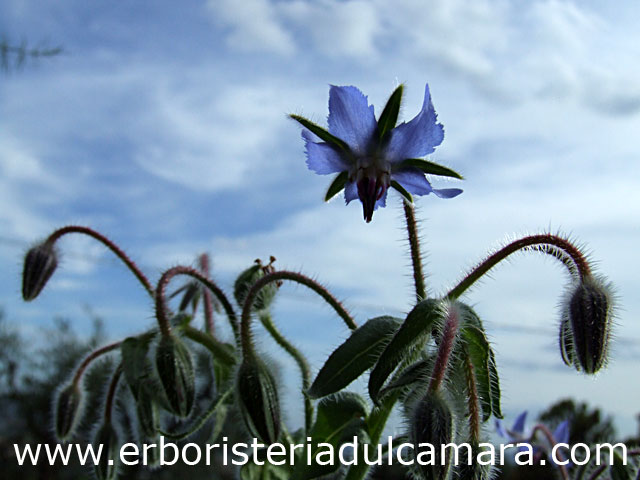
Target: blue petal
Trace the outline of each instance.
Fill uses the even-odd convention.
[[[431,99],[428,85],[426,85],[423,105],[419,114],[407,123],[403,123],[399,125],[391,131],[389,142],[386,149],[386,159],[392,163],[401,161],[408,158],[416,158],[423,157],[433,152],[437,146],[442,143],[444,136],[444,129],[442,125],[436,122],[437,118]]]
[[[509,436],[504,426],[502,421],[496,418],[495,423],[495,428],[498,435],[504,438],[509,438]]]
[[[430,193],[434,190],[428,180],[426,179],[425,174],[416,168],[407,168],[396,172],[392,172],[391,178],[399,183],[410,193],[414,195],[425,195]]]
[[[553,433],[553,437],[556,443],[568,443],[570,434],[569,429],[569,423],[566,419],[558,425]]]
[[[524,432],[525,425],[527,413],[527,411],[524,411],[517,417],[513,425],[511,430],[516,433],[523,434]]]
[[[463,190],[462,189],[454,188],[447,188],[445,189],[433,189],[433,193],[439,197],[442,198],[452,198],[457,196],[463,192]]]
[[[369,106],[367,98],[360,90],[352,86],[330,86],[328,124],[330,133],[346,142],[355,153],[363,155],[367,150],[377,127],[373,106]]]
[[[357,186],[355,182],[347,182],[345,186],[344,195],[345,199],[345,203],[348,204],[353,200],[357,199],[358,197]]]
[[[349,168],[348,164],[336,150],[326,143],[322,142],[318,143],[314,141],[317,137],[304,128],[302,135],[305,141],[306,154],[307,158],[306,162],[309,169],[319,174],[323,175],[342,172]]]

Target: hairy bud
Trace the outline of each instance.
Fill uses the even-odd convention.
[[[81,416],[82,404],[82,392],[78,385],[71,383],[63,389],[59,391],[55,406],[55,432],[57,439],[61,442],[65,442],[73,434]]]
[[[275,381],[267,367],[263,362],[254,357],[244,359],[238,371],[236,383],[238,404],[244,420],[250,434],[268,444],[275,443],[279,437],[280,429],[280,411],[278,394]]]
[[[416,461],[414,462],[418,475],[427,480],[444,480],[448,478],[451,467],[451,449],[446,449],[444,459],[441,455],[441,447],[453,442],[455,429],[454,415],[448,403],[444,400],[439,392],[428,392],[422,399],[417,402],[414,408],[411,420],[410,437],[415,449]],[[429,455],[429,450],[424,449],[429,446],[433,447],[433,455]],[[420,444],[430,444],[425,446]]]
[[[477,442],[470,442],[471,450],[471,464],[464,454],[462,454],[459,461],[459,465],[457,469],[457,478],[464,480],[490,480],[492,477],[491,464],[480,464],[477,460],[481,450]]]
[[[179,339],[173,335],[161,336],[156,352],[156,364],[158,372],[170,411],[176,415],[183,417],[187,416],[190,412],[194,402],[195,392],[195,381],[193,365],[189,351]]]
[[[145,437],[154,437],[157,433],[159,428],[158,423],[157,407],[151,395],[143,387],[140,391],[136,400],[136,411],[140,430]]]
[[[610,287],[597,278],[587,277],[573,288],[568,299],[566,315],[570,323],[571,329],[572,348],[574,352],[574,365],[588,374],[593,374],[602,368],[606,361],[612,320],[612,303]]]
[[[26,254],[24,262],[22,280],[22,296],[25,301],[31,301],[37,297],[53,274],[58,264],[57,254],[52,243],[45,242],[31,248]]]
[[[97,431],[93,443],[94,451],[98,451],[102,444],[102,454],[99,462],[94,468],[95,475],[98,480],[111,480],[116,479],[118,474],[119,452],[120,445],[117,432],[109,421],[101,426]]]
[[[265,266],[258,258],[253,266],[243,271],[237,278],[234,285],[234,297],[239,305],[243,305],[249,291],[253,284],[265,275],[275,271],[273,264],[276,258],[270,257],[270,263]],[[273,300],[277,292],[280,282],[272,282],[263,287],[258,294],[255,299],[253,306],[255,310],[263,310],[269,307]]]

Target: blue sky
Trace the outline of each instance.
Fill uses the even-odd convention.
[[[11,41],[64,46],[64,55],[31,63],[0,77],[0,305],[24,330],[37,329],[59,314],[71,318],[81,331],[89,331],[83,307],[88,304],[105,319],[112,336],[132,335],[153,321],[149,302],[132,277],[100,246],[85,238],[64,238],[62,266],[39,300],[23,305],[18,297],[21,255],[31,243],[64,224],[88,224],[118,241],[154,280],[165,267],[191,262],[202,250],[212,253],[215,279],[228,289],[236,273],[257,258],[278,257],[278,267],[302,270],[329,285],[362,322],[373,315],[406,313],[413,296],[399,200],[395,195],[367,226],[359,206],[321,200],[329,180],[307,171],[299,127],[285,116],[296,112],[325,123],[329,84],[359,86],[379,112],[390,93],[400,81],[407,86],[401,118],[410,120],[420,109],[425,83],[429,83],[435,108],[446,131],[444,142],[430,158],[465,174],[464,193],[451,201],[423,196],[417,202],[427,256],[428,287],[431,294],[441,294],[490,249],[515,236],[542,231],[563,232],[587,247],[599,271],[614,281],[620,301],[611,366],[593,380],[562,366],[556,343],[557,306],[567,279],[562,269],[543,257],[517,257],[465,297],[486,321],[498,354],[506,411],[535,410],[569,394],[613,412],[623,433],[634,432],[640,388],[632,368],[640,359],[639,295],[640,179],[638,164],[640,120],[640,44],[637,26],[640,7],[634,2],[501,1],[275,1],[263,0],[191,2],[37,2],[5,0],[0,7],[0,35]],[[278,325],[308,354],[316,368],[348,333],[331,312],[305,290],[284,286],[276,308]],[[287,380],[295,377],[289,364],[265,338],[263,348],[282,360]],[[295,398],[289,400],[292,420],[300,417]],[[433,179],[436,187],[459,186],[445,180]]]

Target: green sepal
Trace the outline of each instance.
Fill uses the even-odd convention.
[[[153,371],[151,362],[148,355],[152,340],[155,336],[156,332],[149,332],[139,336],[126,338],[121,344],[120,348],[122,357],[123,373],[134,397],[137,400],[142,389],[150,386],[152,379]]]
[[[377,404],[380,399],[379,393],[385,382],[406,356],[410,352],[419,344],[429,337],[436,321],[442,314],[439,300],[427,299],[417,304],[410,313],[380,356],[369,378],[368,388],[371,399]]]
[[[401,184],[394,180],[391,180],[391,187],[393,188],[402,195],[407,202],[412,203],[413,203],[413,198],[412,196]]]
[[[325,129],[305,118],[301,116],[290,113],[289,117],[296,121],[309,130],[326,143],[346,152],[350,152],[349,146],[344,141],[330,133]]]
[[[422,171],[423,173],[432,175],[449,177],[464,180],[463,176],[455,171],[447,167],[422,159],[416,158],[412,159],[406,159],[400,162],[395,170],[400,170],[404,168],[413,167]]]
[[[162,336],[156,348],[155,362],[157,371],[169,406],[168,411],[180,417],[186,417],[190,412],[193,406],[195,397],[195,376],[193,364],[189,350],[177,336],[173,335]]]
[[[338,452],[340,446],[346,442],[352,442],[356,436],[359,444],[370,441],[369,436],[366,430],[366,421],[369,409],[366,400],[359,395],[352,392],[339,392],[322,399],[318,404],[316,421],[310,432],[311,440],[311,457],[314,461],[317,454],[323,451],[324,447],[318,448],[318,444],[325,443],[332,445],[334,452]],[[335,460],[333,464],[321,465],[314,462],[310,465],[306,464],[307,451],[303,451],[305,458],[298,458],[291,480],[308,480],[335,472],[341,464]]]
[[[378,132],[380,141],[384,140],[387,133],[391,131],[396,125],[399,113],[403,92],[403,85],[399,85],[394,91],[387,102],[378,120]]]
[[[347,340],[336,349],[329,357],[306,394],[313,398],[320,398],[339,391],[345,387],[374,365],[382,352],[402,323],[401,319],[388,316],[384,316],[371,319],[354,331]]]
[[[346,183],[348,179],[348,172],[345,171],[338,174],[334,179],[328,189],[324,199],[326,203],[341,192],[345,187]]]

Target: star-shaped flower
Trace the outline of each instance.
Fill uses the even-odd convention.
[[[330,186],[325,197],[327,201],[344,189],[345,200],[347,204],[358,197],[362,203],[364,218],[369,223],[376,208],[385,206],[388,187],[393,187],[409,202],[413,201],[412,195],[424,195],[433,193],[442,198],[453,198],[463,191],[456,188],[434,189],[424,174],[438,175],[462,179],[455,171],[422,158],[434,151],[444,138],[444,127],[437,122],[437,117],[432,103],[428,85],[425,89],[425,96],[421,111],[410,121],[396,125],[403,91],[402,84],[392,94],[378,120],[376,120],[373,106],[368,104],[367,97],[354,86],[330,86],[328,126],[327,130],[298,115],[289,115],[305,127],[302,133],[306,146],[307,166],[318,174],[338,174]]]

